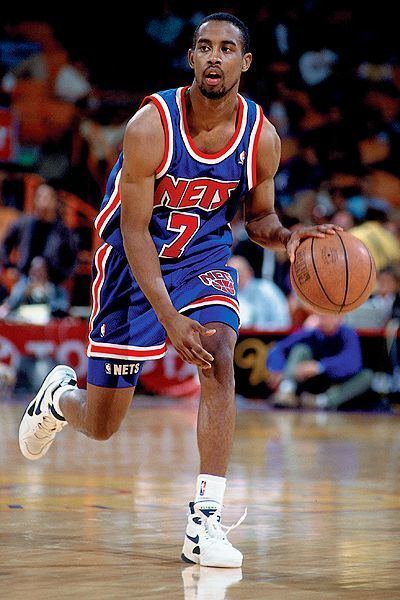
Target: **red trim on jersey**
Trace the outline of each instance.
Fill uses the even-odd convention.
[[[93,306],[89,324],[89,332],[91,332],[93,328],[93,323],[99,311],[100,305],[100,295],[99,291],[104,280],[105,268],[105,257],[108,250],[110,246],[107,243],[100,247],[100,248],[96,254],[95,259],[95,265],[97,270],[97,274],[93,284],[92,292],[93,302]]]
[[[141,108],[152,101],[158,110],[162,123],[163,127],[165,140],[163,157],[160,166],[155,170],[156,175],[160,173],[164,168],[168,158],[169,150],[171,141],[169,133],[167,117],[164,108],[160,102],[156,97],[150,95],[144,98],[139,108]]]
[[[140,360],[161,358],[165,355],[167,348],[165,342],[160,348],[151,350],[145,347],[136,349],[134,348],[120,348],[113,345],[99,345],[90,340],[88,351],[89,358],[94,353],[103,355],[106,357],[110,355],[118,356],[122,359],[127,359]]]
[[[110,204],[110,200],[103,210],[98,216],[95,223],[95,227],[99,234],[100,234],[102,228],[109,215],[115,210],[120,202],[120,180],[118,180],[118,187],[115,194],[114,198]],[[116,181],[120,172],[119,170],[116,177]],[[112,193],[110,197],[111,200]],[[113,193],[116,190],[114,189]]]
[[[194,142],[190,135],[187,119],[185,96],[186,91],[190,86],[182,87],[181,94],[181,101],[184,130],[186,136],[190,146],[194,153],[196,153],[199,157],[207,159],[216,159],[224,155],[234,144],[240,133],[242,124],[244,108],[243,101],[239,95],[237,96],[238,100],[238,107],[236,128],[233,136],[224,148],[217,152],[212,154],[208,154],[201,151],[196,147]]]
[[[180,312],[187,309],[200,304],[215,304],[223,302],[225,304],[227,304],[233,308],[237,313],[239,310],[239,305],[237,301],[232,298],[226,296],[220,295],[214,295],[210,296],[206,296],[195,300],[191,302],[180,310]]]
[[[252,182],[254,188],[257,183],[257,160],[258,146],[259,140],[263,125],[263,121],[264,115],[261,106],[259,106],[260,114],[260,119],[255,136],[254,143],[251,160],[252,160]]]

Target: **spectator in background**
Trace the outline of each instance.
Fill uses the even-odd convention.
[[[342,317],[338,315],[326,315],[322,316],[312,315],[312,327],[304,327],[280,341],[273,347],[268,356],[267,366],[271,373],[271,382],[277,388],[273,402],[278,406],[335,409],[344,403],[364,393],[369,389],[372,379],[372,372],[362,368],[362,358],[360,344],[356,332],[342,323]]]
[[[275,330],[290,327],[290,318],[288,304],[286,298],[280,289],[271,281],[255,278],[253,269],[247,260],[242,256],[232,256],[228,263],[238,271],[239,284],[238,299],[240,304],[241,312],[241,326],[245,328],[264,329]]]
[[[13,92],[19,80],[31,80],[43,83],[50,97],[56,97],[68,103],[75,103],[85,98],[91,93],[92,89],[86,74],[81,67],[72,64],[65,49],[55,37],[52,27],[48,23],[32,22],[26,21],[9,28],[10,33],[21,36],[34,43],[38,44],[40,51],[34,52],[16,65],[4,76],[2,83],[4,89],[9,93]]]
[[[395,263],[400,261],[400,245],[398,237],[398,232],[393,232],[393,224],[389,218],[388,213],[380,208],[375,208],[369,207],[366,212],[366,222],[351,229],[351,233],[360,239],[367,247],[370,251],[374,259],[378,271],[382,270]]]
[[[400,281],[400,269],[399,264],[386,268],[378,272],[376,286],[373,294],[359,307],[345,316],[346,323],[352,327],[359,329],[383,329],[391,318],[395,318],[399,315],[400,299],[399,301]]]
[[[0,259],[4,268],[15,268],[22,275],[27,275],[33,258],[37,256],[41,256],[46,259],[50,282],[57,284],[64,282],[71,274],[75,266],[77,254],[77,241],[74,234],[63,223],[58,213],[57,194],[53,188],[45,183],[37,187],[34,199],[34,211],[32,215],[24,215],[12,223],[5,236],[0,249]],[[15,260],[13,256],[16,252],[18,256]]]
[[[29,271],[28,276],[22,275],[12,289],[11,294],[0,307],[0,318],[6,318],[11,316],[19,320],[27,320],[32,323],[37,321],[41,323],[46,322],[52,317],[63,317],[68,315],[69,307],[69,303],[66,290],[60,286],[54,284],[49,281],[46,260],[42,257],[35,257],[32,261]],[[27,306],[40,306],[41,311],[28,311],[22,309]]]

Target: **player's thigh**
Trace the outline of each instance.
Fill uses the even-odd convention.
[[[88,383],[87,386],[86,412],[86,417],[88,425],[96,431],[111,434],[117,431],[129,408],[135,391],[135,387],[115,388],[109,388],[101,387]]]

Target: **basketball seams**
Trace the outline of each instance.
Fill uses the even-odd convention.
[[[356,308],[361,304],[360,300],[372,284],[374,272],[374,263],[371,254],[367,248],[365,248],[368,253],[369,263],[369,267],[368,278],[361,292],[350,302],[345,302],[349,300],[350,284],[351,284],[350,277],[350,261],[342,235],[337,234],[344,252],[344,256],[346,268],[345,289],[344,291],[343,302],[339,304],[331,300],[324,288],[316,267],[316,259],[314,256],[314,238],[310,239],[309,254],[311,258],[312,268],[315,275],[315,282],[318,282],[318,286],[320,290],[326,298],[331,306],[329,307],[321,307],[316,301],[309,298],[299,286],[293,266],[290,271],[292,286],[301,299],[312,308],[329,314],[334,313],[339,314],[343,312],[347,312]]]
[[[369,258],[370,262],[370,267],[369,276],[366,284],[361,293],[352,302],[345,305],[344,306],[345,308],[349,307],[358,302],[358,301],[365,292],[365,291],[368,287],[370,283],[372,274],[373,272],[373,263],[371,254],[367,248]]]
[[[314,256],[314,242],[315,238],[312,238],[311,243],[310,254],[312,262],[314,272],[320,287],[323,293],[331,304],[335,307],[338,307],[342,305],[340,304],[335,303],[337,302],[332,301],[328,294],[327,294],[323,285],[320,279],[316,266]]]
[[[341,307],[339,312],[341,312],[346,305],[346,299],[348,291],[349,279],[349,265],[346,247],[340,234],[336,231],[335,233],[338,237],[343,248],[344,255],[345,261],[345,288],[343,300]]]
[[[337,314],[338,312],[337,308],[332,308],[332,309],[324,307],[322,308],[317,304],[308,298],[304,293],[299,287],[295,278],[296,277],[291,277],[291,279],[292,287],[295,288],[296,292],[300,298],[301,299],[306,303],[307,303],[312,306],[317,308],[320,312],[322,310],[331,313],[331,312]]]

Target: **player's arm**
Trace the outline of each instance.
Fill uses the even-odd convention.
[[[199,335],[211,335],[216,330],[208,330],[196,321],[179,314],[172,303],[162,277],[159,259],[156,248],[149,231],[149,226],[153,210],[155,173],[162,160],[164,149],[164,134],[161,121],[157,110],[151,103],[140,110],[127,125],[123,146],[124,159],[121,176],[121,229],[125,252],[130,266],[136,280],[155,311],[159,320],[166,330],[171,341],[183,360],[196,364],[202,368],[209,368],[213,358],[201,345]]]
[[[341,228],[330,224],[299,228],[292,232],[285,228],[281,223],[274,209],[274,177],[279,167],[281,148],[280,139],[274,127],[265,117],[258,145],[256,168],[257,184],[249,193],[245,203],[245,216],[246,230],[251,240],[265,248],[274,249],[286,248],[291,262],[294,262],[295,252],[302,239],[309,237],[325,237],[325,234],[333,234],[335,230],[341,230]]]

